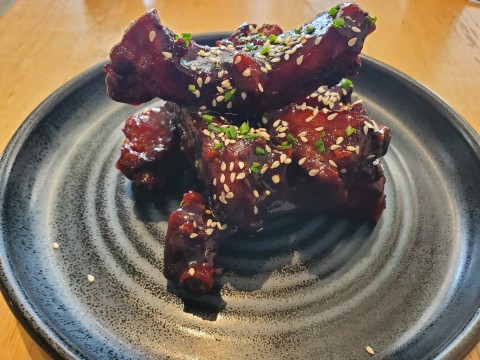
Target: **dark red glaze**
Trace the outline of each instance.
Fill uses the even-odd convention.
[[[164,251],[164,274],[166,278],[178,282],[189,296],[195,296],[207,293],[211,290],[214,283],[214,276],[221,274],[221,270],[216,263],[218,245],[224,239],[227,234],[225,225],[218,222],[206,204],[204,198],[198,193],[190,191],[184,195],[180,207],[169,216],[168,227]]]
[[[131,180],[134,190],[146,193],[157,192],[163,193],[166,187],[174,178],[188,167],[186,159],[179,146],[180,138],[175,122],[180,110],[175,104],[168,103],[163,106],[151,109],[142,113],[129,117],[126,121],[123,131],[126,137],[121,149],[121,155],[117,162],[116,166],[125,176]]]
[[[294,30],[280,34],[270,44],[265,35],[278,33],[279,28],[268,24],[260,34],[246,34],[245,40],[234,34],[230,40],[224,40],[219,47],[201,46],[192,41],[187,45],[182,38],[176,39],[174,33],[161,24],[157,14],[154,10],[141,17],[127,29],[121,42],[113,47],[110,54],[110,62],[105,66],[107,90],[113,100],[130,103],[142,103],[157,97],[183,105],[206,106],[215,110],[242,113],[260,114],[266,109],[283,106],[306,96],[321,84],[332,85],[338,82],[342,77],[355,75],[360,65],[359,56],[365,37],[376,28],[366,13],[355,4],[345,3],[339,6],[338,12],[334,17],[324,12],[310,22],[303,24]],[[337,27],[332,24],[339,19],[343,20],[343,26]],[[246,47],[250,44],[258,46],[252,50]],[[239,44],[243,40],[245,45]]]

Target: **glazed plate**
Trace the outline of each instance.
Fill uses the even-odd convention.
[[[126,116],[146,109],[117,103],[107,98],[101,64],[84,72],[46,99],[26,120],[7,147],[0,161],[1,230],[0,235],[1,284],[4,296],[22,325],[53,357],[123,359],[151,358],[194,359],[367,359],[366,345],[373,347],[377,359],[460,359],[480,340],[480,190],[480,138],[464,120],[433,93],[405,75],[365,56],[359,76],[354,81],[356,94],[361,97],[372,118],[391,127],[392,141],[385,159],[387,206],[378,224],[355,222],[329,216],[287,216],[277,219],[255,237],[240,235],[229,240],[222,250],[221,261],[226,270],[220,295],[199,299],[203,309],[182,302],[162,275],[163,247],[168,212],[179,204],[180,194],[172,194],[165,207],[134,200],[129,183],[114,167],[123,138],[121,129]],[[201,40],[211,43],[220,34],[202,36]],[[89,273],[95,277],[93,284],[86,280]],[[61,246],[56,251],[51,244],[55,242]]]

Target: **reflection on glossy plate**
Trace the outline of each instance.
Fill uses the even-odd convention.
[[[217,313],[185,312],[183,302],[168,290],[162,274],[163,239],[168,211],[179,203],[175,196],[165,209],[133,201],[129,184],[113,167],[123,136],[121,130],[125,116],[145,109],[112,102],[106,95],[100,65],[85,72],[53,94],[28,117],[7,148],[1,160],[0,199],[2,203],[0,245],[2,291],[22,324],[51,354],[68,358],[197,358],[220,359],[239,358],[261,359],[336,358],[360,359],[370,357],[364,348],[371,345],[377,358],[429,359],[435,356],[458,359],[472,348],[480,336],[480,289],[478,279],[480,271],[480,143],[478,135],[452,109],[418,83],[372,59],[364,58],[360,74],[355,81],[355,92],[363,98],[372,118],[391,127],[393,140],[385,160],[387,207],[379,223],[375,225],[324,216],[287,216],[273,223],[255,239],[238,235],[223,248],[222,260],[226,267],[222,296],[225,308]],[[209,43],[220,35],[216,34],[200,37]],[[87,282],[87,274],[95,275],[94,283]],[[204,302],[218,303],[221,299],[207,298]],[[52,248],[53,241],[61,245],[57,251]]]

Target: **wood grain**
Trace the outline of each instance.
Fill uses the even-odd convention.
[[[132,20],[151,8],[156,7],[164,23],[177,32],[199,33],[233,29],[244,21],[277,23],[288,29],[312,17],[320,10],[331,7],[336,1],[308,0],[301,1],[245,0],[240,2],[224,1],[156,1],[152,0],[134,1],[128,0],[106,1],[87,0],[39,1],[18,1],[0,17],[0,77],[0,151],[2,151],[20,124],[39,103],[68,80],[89,67],[107,58],[109,49],[120,39],[123,30]],[[367,40],[364,53],[403,71],[433,90],[461,114],[480,133],[480,106],[478,84],[480,76],[480,5],[466,0],[425,0],[421,2],[410,0],[358,0],[361,5],[379,18],[377,31]],[[22,328],[11,313],[4,299],[0,296],[0,359],[50,359]],[[480,344],[465,359],[480,360]]]

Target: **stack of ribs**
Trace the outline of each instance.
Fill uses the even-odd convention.
[[[346,78],[356,75],[360,67],[359,55],[365,39],[375,28],[375,20],[354,3],[343,3],[286,33],[276,25],[243,24],[230,37],[217,41],[216,46],[199,45],[187,34],[177,35],[161,24],[155,10],[143,15],[127,29],[120,43],[111,50],[110,61],[105,67],[108,94],[114,100],[131,104],[139,104],[158,98],[165,100],[164,104],[128,118],[124,130],[126,137],[116,167],[129,179],[137,192],[164,196],[171,183],[178,182],[186,170],[195,172],[201,190],[185,192],[179,208],[170,215],[164,253],[164,275],[179,285],[187,298],[211,293],[216,278],[223,273],[217,258],[219,244],[236,232],[258,233],[271,218],[294,212],[325,213],[368,221],[377,221],[385,207],[384,183],[385,179],[379,158],[386,154],[390,138],[389,129],[369,118],[361,100],[352,100],[353,83]]]

